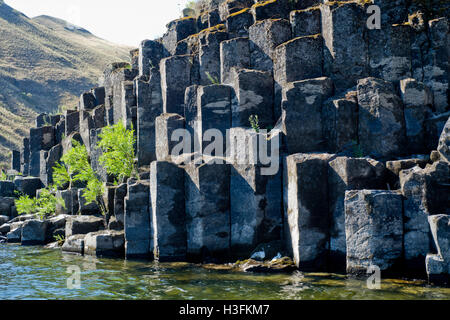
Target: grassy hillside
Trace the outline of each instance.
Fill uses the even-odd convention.
[[[43,112],[53,113],[60,108],[75,107],[80,93],[95,86],[104,69],[107,64],[118,61],[128,61],[130,48],[113,44],[97,37],[82,28],[70,27],[65,21],[47,16],[41,16],[31,19],[0,1],[0,166],[8,160],[8,148],[19,148],[22,138],[28,134],[29,126],[33,125],[35,116]]]

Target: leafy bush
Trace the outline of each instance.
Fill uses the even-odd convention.
[[[4,181],[8,180],[8,178],[5,172],[1,171],[0,176],[0,181]]]
[[[65,207],[65,203],[60,199],[55,196],[55,189],[51,186],[41,190],[39,198],[31,198],[27,195],[23,195],[16,199],[15,204],[17,211],[19,215],[28,214],[34,214],[42,220],[46,218],[55,214],[57,204],[59,204],[63,207]]]
[[[24,195],[15,200],[15,204],[17,211],[19,215],[28,214],[33,214],[37,212],[37,201],[35,198],[31,198],[27,195]]]
[[[129,130],[128,131],[121,120],[117,124],[103,128],[102,132],[99,136],[100,140],[97,147],[101,149],[103,153],[98,160],[106,170],[108,174],[113,175],[119,180],[137,175],[134,159],[135,155],[135,147],[136,140],[134,136],[134,129]]]
[[[58,163],[54,168],[54,172],[53,176],[58,187],[61,187],[68,183],[75,182],[80,182],[87,183],[87,187],[83,191],[82,195],[88,204],[95,203],[99,206],[103,214],[107,213],[105,207],[103,200],[103,195],[105,188],[103,184],[96,175],[89,162],[88,154],[85,146],[80,144],[79,142],[73,139],[72,142],[72,147],[61,159],[62,163]]]

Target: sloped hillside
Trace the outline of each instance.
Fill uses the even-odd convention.
[[[46,112],[53,112],[61,108],[74,105],[80,93],[94,86],[106,65],[116,61],[128,61],[130,48],[113,44],[95,36],[88,31],[77,27],[72,27],[65,21],[47,16],[41,16],[31,19],[6,4],[0,0],[0,164],[8,160],[8,154],[7,149],[18,147],[37,113]]]

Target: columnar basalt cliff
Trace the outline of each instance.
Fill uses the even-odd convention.
[[[63,230],[67,238],[62,250],[77,253],[158,259],[164,261],[229,262],[247,258],[270,260],[279,254],[290,256],[299,270],[365,273],[370,266],[377,266],[385,274],[396,276],[428,277],[433,282],[448,282],[450,271],[450,135],[449,80],[450,30],[448,1],[434,1],[434,11],[427,11],[426,1],[386,0],[373,1],[271,0],[267,1],[227,0],[212,5],[197,18],[187,17],[168,23],[168,32],[160,39],[143,41],[139,49],[132,52],[132,64],[116,63],[105,71],[101,86],[81,95],[78,108],[57,116],[40,115],[20,152],[13,152],[12,167],[23,174],[12,182],[0,181],[2,232],[9,242],[44,243]],[[78,185],[57,192],[67,206],[57,208],[57,218],[38,223],[32,216],[15,216],[14,189],[35,196],[39,189],[51,183],[53,166],[70,147],[73,138],[87,146],[92,166],[108,188],[104,197],[108,208],[106,225],[97,207],[85,204]],[[95,146],[102,128],[119,122],[136,129],[136,162],[139,167],[139,179],[132,178],[116,186],[99,163],[100,150]],[[368,7],[375,4],[381,9],[381,28],[368,28]]]

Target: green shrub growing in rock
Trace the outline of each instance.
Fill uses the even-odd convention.
[[[66,207],[62,199],[58,199],[55,195],[55,190],[53,186],[49,186],[48,188],[42,189],[38,198],[32,198],[27,195],[23,195],[15,200],[15,204],[17,211],[19,215],[30,214],[35,214],[39,219],[43,220],[48,217],[54,215],[56,210],[56,205],[59,204],[63,207]]]
[[[72,140],[72,148],[61,158],[61,162],[54,166],[53,178],[57,187],[62,187],[67,184],[71,184],[73,182],[79,182],[86,183],[87,187],[83,191],[82,195],[88,204],[95,203],[100,207],[102,214],[106,214],[106,207],[103,200],[103,194],[105,191],[104,183],[100,181],[89,163],[89,157],[85,146],[80,144],[77,140]]]
[[[119,181],[125,178],[137,176],[137,171],[134,160],[135,154],[135,147],[136,141],[133,129],[127,130],[122,121],[119,121],[118,123],[112,126],[105,127],[99,136],[100,140],[97,147],[101,149],[103,153],[98,160],[106,170],[108,174],[115,176]]]

